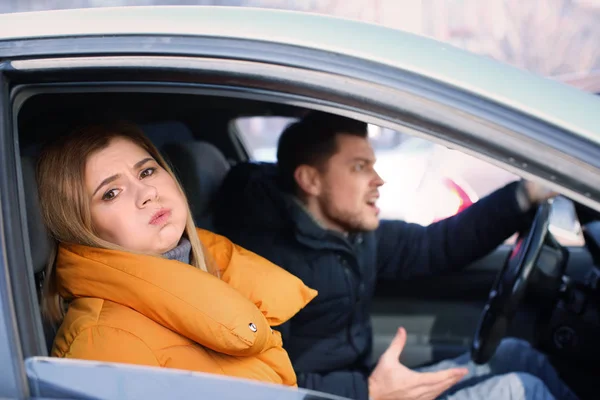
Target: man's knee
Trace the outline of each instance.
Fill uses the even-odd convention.
[[[540,352],[534,348],[525,340],[514,338],[507,338],[502,340],[497,349],[494,357],[498,361],[503,360],[510,363],[519,360],[525,360],[530,359],[541,360],[546,357]]]
[[[518,394],[522,393],[524,394],[523,398],[528,399],[549,399],[553,398],[546,384],[539,378],[528,373],[520,372],[516,372],[504,375],[506,384],[511,385],[511,393]]]
[[[497,349],[497,353],[502,352],[508,353],[509,352],[514,352],[527,351],[532,349],[531,345],[527,341],[520,339],[510,337],[512,338],[506,338],[501,341]]]
[[[447,397],[454,400],[469,398],[510,399],[544,400],[553,398],[543,381],[531,374],[518,372],[514,372],[493,376],[472,386],[468,386]]]
[[[543,373],[547,367],[548,361],[545,355],[535,349],[527,342],[523,340],[512,338],[507,338],[502,341],[490,362],[491,371],[498,374],[514,372],[527,372],[537,376]]]

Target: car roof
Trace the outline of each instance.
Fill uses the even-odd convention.
[[[316,14],[280,10],[236,7],[198,6],[156,6],[79,9],[8,14],[0,15],[0,51],[5,40],[78,36],[133,35],[175,35],[242,39],[298,46],[350,56],[387,65],[433,79],[518,110],[600,144],[600,101],[598,97],[567,85],[428,38],[377,25]]]
[[[593,93],[600,95],[600,69],[579,73],[575,73],[556,76],[554,78],[585,91]]]

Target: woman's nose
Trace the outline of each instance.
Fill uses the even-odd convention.
[[[138,189],[138,207],[142,208],[148,204],[154,202],[158,197],[158,191],[156,187],[151,185],[148,185],[140,181]]]

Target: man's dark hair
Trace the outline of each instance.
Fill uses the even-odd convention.
[[[291,124],[286,128],[279,138],[277,154],[278,166],[280,173],[282,188],[293,193],[297,190],[294,174],[298,166],[305,165],[321,168],[338,151],[336,138],[338,134],[347,134],[367,138],[367,123],[340,116],[321,112],[311,112],[299,121]]]

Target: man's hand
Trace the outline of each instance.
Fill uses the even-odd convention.
[[[530,181],[523,181],[524,189],[529,201],[532,205],[536,205],[558,195],[558,193],[551,190],[540,184],[536,182]]]
[[[516,195],[517,202],[522,212],[527,212],[533,207],[559,194],[549,189],[538,183],[530,181],[522,180],[517,188]]]
[[[398,361],[406,342],[406,331],[400,327],[394,339],[386,351],[381,357],[377,365],[368,379],[370,398],[374,400],[433,400],[456,383],[466,375],[468,371],[464,368],[456,368],[435,372],[427,372],[421,373],[410,370]]]

